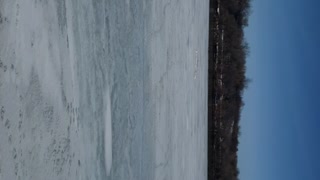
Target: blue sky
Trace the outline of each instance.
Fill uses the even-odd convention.
[[[247,75],[252,81],[244,94],[245,105],[243,109],[241,121],[241,131],[239,151],[239,158],[240,180],[320,180],[320,174],[320,94],[320,15],[319,11],[320,1],[314,0],[252,0],[252,13],[250,17],[249,26],[246,30],[246,38],[250,46],[250,54],[247,60]]]

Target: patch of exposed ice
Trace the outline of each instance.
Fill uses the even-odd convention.
[[[110,175],[111,168],[112,166],[112,123],[111,106],[110,93],[108,89],[105,98],[106,106],[105,119],[105,123],[104,136],[105,142],[104,146],[105,152],[105,163],[106,171],[107,175]]]

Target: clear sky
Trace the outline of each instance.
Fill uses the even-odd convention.
[[[240,180],[320,180],[320,79],[320,0],[252,0],[252,12],[246,34],[247,40],[250,46],[250,54],[247,60],[247,75],[252,81],[244,94],[245,105],[243,109],[241,121],[241,130],[239,152],[239,158]]]

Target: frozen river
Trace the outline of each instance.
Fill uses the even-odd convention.
[[[135,180],[203,180],[207,178],[207,69],[209,1],[205,0],[19,0],[0,0],[0,172],[0,180]]]

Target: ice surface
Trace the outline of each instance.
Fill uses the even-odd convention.
[[[178,1],[170,0],[25,0],[0,0],[0,161],[0,180],[20,179],[25,180],[51,180],[64,179],[157,180],[168,179],[199,180],[207,178],[207,56],[209,4],[208,0],[188,0]]]

